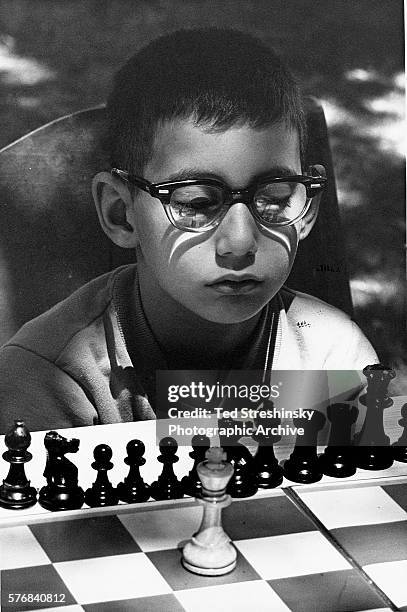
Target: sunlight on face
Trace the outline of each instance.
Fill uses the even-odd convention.
[[[156,284],[157,299],[164,300],[167,295],[204,319],[221,323],[234,323],[246,320],[258,313],[283,285],[289,274],[297,250],[299,224],[274,230],[259,228],[245,203],[237,202],[230,207],[218,227],[200,235],[175,229],[169,222],[159,201],[144,193],[137,196],[134,206],[134,217],[140,242],[138,257],[139,264],[150,284]],[[193,169],[202,177],[216,177],[235,189],[245,187],[258,176],[270,172],[276,167],[288,169],[292,174],[301,174],[298,135],[280,123],[257,131],[245,126],[230,129],[222,133],[209,133],[196,126],[190,120],[166,124],[157,132],[153,157],[144,171],[144,177],[153,183],[168,180],[175,174]]]

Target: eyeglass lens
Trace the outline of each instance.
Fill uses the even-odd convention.
[[[229,204],[225,192],[220,187],[204,185],[194,185],[177,188],[172,192],[170,202],[170,209],[172,217],[178,227],[197,229],[212,225],[225,211]],[[277,224],[289,222],[300,215],[306,203],[306,188],[302,183],[290,182],[276,182],[262,185],[258,187],[253,196],[253,207],[258,218],[266,224]]]

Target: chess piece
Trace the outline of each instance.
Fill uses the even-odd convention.
[[[233,474],[229,482],[227,489],[227,493],[233,497],[240,498],[253,496],[258,490],[254,468],[253,458],[247,447],[239,442],[240,437],[239,428],[240,422],[230,418],[224,418],[219,421],[219,427],[228,431],[228,436],[220,436],[221,443],[225,449],[227,460],[233,466]]]
[[[37,500],[37,492],[35,488],[30,486],[30,482],[26,477],[24,468],[24,464],[32,459],[32,454],[27,450],[31,442],[31,436],[27,428],[22,420],[16,420],[13,426],[6,435],[4,440],[6,445],[9,450],[4,452],[2,456],[4,460],[10,464],[9,472],[3,483],[0,487],[0,506],[13,509],[20,509],[29,507],[35,504]]]
[[[93,507],[109,506],[118,504],[118,495],[116,490],[111,483],[108,478],[107,472],[114,466],[111,461],[112,455],[112,449],[106,444],[98,444],[93,451],[95,461],[92,464],[92,468],[97,470],[97,477],[91,488],[88,489],[85,494],[85,501],[88,506]]]
[[[380,470],[389,468],[393,462],[392,450],[390,446],[390,438],[384,433],[383,415],[384,409],[392,405],[394,401],[387,395],[387,390],[390,380],[396,376],[395,371],[381,364],[375,364],[364,367],[363,372],[367,379],[367,387],[366,394],[360,397],[360,401],[367,407],[365,420],[361,430],[354,438],[355,455],[357,467],[370,470]]]
[[[323,473],[329,476],[340,478],[352,476],[356,473],[355,459],[352,445],[351,430],[353,424],[356,420],[358,414],[358,410],[356,406],[350,406],[345,403],[338,403],[327,406],[327,415],[331,425],[330,434],[328,444],[324,452],[319,458]]]
[[[326,420],[324,414],[314,410],[311,419],[299,418],[293,419],[293,423],[297,429],[304,429],[304,435],[297,433],[295,447],[289,458],[285,462],[283,468],[284,476],[292,481],[305,484],[317,482],[322,478],[322,471],[318,460],[317,451],[317,441],[318,433],[323,426]]]
[[[127,503],[138,503],[147,501],[150,496],[149,486],[145,483],[140,474],[140,466],[144,465],[146,461],[143,456],[145,452],[145,446],[142,441],[135,439],[128,442],[126,448],[127,456],[123,461],[130,466],[129,472],[124,481],[118,484],[117,491],[119,499]]]
[[[395,378],[396,374],[394,370],[382,364],[367,365],[362,371],[367,379],[367,386],[366,393],[360,396],[359,401],[366,406],[377,403],[382,409],[387,408],[393,405],[393,401],[388,393],[388,387],[391,380]]]
[[[179,498],[183,497],[183,493],[181,484],[174,473],[173,466],[179,459],[176,455],[178,445],[175,439],[171,437],[167,437],[162,439],[159,445],[160,453],[158,461],[163,464],[162,472],[158,478],[158,480],[152,483],[150,487],[150,495],[156,500],[166,500]]]
[[[47,509],[52,511],[78,509],[83,505],[84,495],[82,488],[78,486],[78,470],[76,466],[65,457],[65,453],[76,453],[79,448],[79,439],[68,439],[62,436],[55,431],[50,431],[45,435],[44,444],[47,451],[47,459],[44,474],[48,484],[40,490],[39,497],[39,501],[40,505]]]
[[[256,483],[259,488],[267,489],[279,486],[283,480],[283,469],[279,465],[274,453],[273,445],[281,439],[281,435],[273,435],[266,433],[260,432],[260,427],[266,432],[279,425],[282,420],[278,417],[266,419],[257,417],[254,421],[256,432],[252,437],[259,444],[255,455],[253,459],[253,467],[256,479]],[[272,401],[265,401],[264,409],[272,410],[274,406]]]
[[[202,484],[197,472],[197,468],[198,464],[205,460],[205,455],[210,446],[210,441],[208,437],[203,435],[197,435],[192,438],[191,444],[193,450],[189,454],[194,461],[193,466],[188,475],[184,476],[181,481],[184,494],[194,497],[199,497],[201,494]]]
[[[402,406],[401,411],[401,418],[398,422],[404,429],[400,437],[392,446],[393,458],[398,461],[402,462],[407,463],[407,403]]]
[[[233,467],[225,461],[226,455],[221,448],[212,447],[206,453],[206,460],[197,466],[197,470],[202,483],[202,492],[200,502],[203,507],[202,521],[198,531],[184,547],[182,561],[183,566],[190,571],[197,574],[211,576],[219,576],[230,572],[235,568],[237,555],[236,550],[231,543],[230,539],[224,531],[221,522],[221,510],[231,504],[231,498],[226,493],[227,484],[233,473]]]

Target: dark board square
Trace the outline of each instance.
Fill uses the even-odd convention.
[[[368,564],[403,560],[407,559],[407,520],[388,523],[369,525],[362,525],[332,529],[331,533],[357,562],[359,565],[363,566]]]
[[[361,610],[377,609],[385,607],[384,603],[370,586],[359,576],[355,570],[338,571],[272,580],[267,581],[292,612],[355,612]]]
[[[29,610],[42,609],[61,606],[61,610],[66,605],[77,603],[57,572],[52,565],[42,565],[2,571],[1,576],[1,610],[4,612],[23,612]],[[41,595],[51,595],[52,601],[37,601],[25,602],[20,600],[13,603],[9,601],[9,594],[38,594],[41,600]]]
[[[407,482],[402,484],[387,485],[382,487],[384,491],[394,499],[399,505],[401,507],[407,512]]]
[[[149,597],[144,597],[133,599],[82,605],[85,612],[184,612],[184,609],[173,594],[169,594],[165,595],[160,595]]]
[[[140,548],[123,525],[116,516],[99,516],[99,517],[74,520],[47,522],[31,526],[31,530],[53,563],[82,559],[140,552]]]
[[[200,576],[188,571],[182,566],[181,561],[182,554],[180,550],[171,549],[169,550],[157,551],[146,553],[149,558],[174,591],[186,589],[221,585],[260,579],[257,573],[243,556],[238,552],[236,568],[231,572],[222,576]]]
[[[234,502],[228,507],[223,510],[223,526],[226,532],[233,541],[271,536],[311,531],[316,530],[310,519],[303,514],[289,499],[283,496],[275,496],[277,497],[250,499],[245,501]]]

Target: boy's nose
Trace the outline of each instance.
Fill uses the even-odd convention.
[[[219,225],[215,233],[216,247],[218,256],[225,256],[229,255],[237,257],[241,257],[249,254],[254,254],[258,248],[258,240],[259,230],[253,217],[249,209],[244,203],[236,202],[229,209]]]

